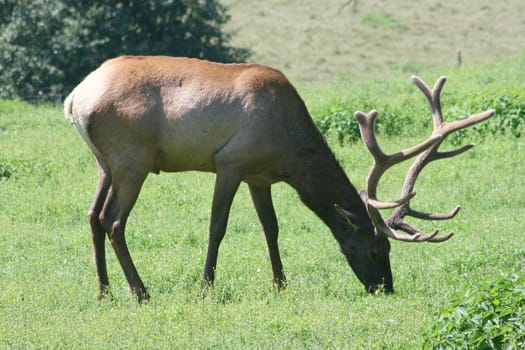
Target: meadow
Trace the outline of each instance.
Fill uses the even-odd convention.
[[[503,103],[509,91],[517,91],[510,104],[494,106],[498,112],[489,127],[467,132],[446,144],[474,142],[477,147],[463,155],[431,164],[418,179],[413,206],[421,210],[444,212],[461,203],[462,209],[453,221],[416,223],[427,232],[436,227],[456,233],[450,241],[441,244],[392,242],[391,259],[396,293],[392,295],[368,295],[351,271],[327,227],[302,204],[293,190],[282,183],[274,186],[274,200],[280,226],[280,247],[290,286],[278,294],[271,288],[271,275],[265,242],[245,185],[241,186],[234,202],[227,233],[220,251],[216,284],[205,299],[200,298],[199,284],[207,246],[207,235],[214,175],[197,172],[150,175],[128,223],[127,236],[132,256],[153,298],[147,303],[139,306],[130,294],[119,265],[109,245],[106,249],[113,297],[100,301],[95,298],[96,284],[86,212],[95,190],[97,176],[93,157],[73,127],[65,119],[59,106],[34,106],[18,101],[0,101],[0,349],[86,349],[103,348],[126,349],[276,349],[413,349],[422,347],[432,326],[439,322],[438,312],[449,303],[449,299],[477,281],[491,277],[524,276],[525,256],[525,229],[523,223],[525,200],[525,146],[520,111],[510,110],[509,105],[523,106],[525,59],[523,55],[494,64],[440,71],[426,70],[421,76],[430,84],[443,72],[449,76],[442,97],[445,116],[454,118],[486,109],[484,101]],[[361,143],[339,135],[347,124],[341,123],[357,109],[377,108],[384,121],[378,140],[389,153],[424,140],[432,130],[426,100],[407,78],[394,78],[334,84],[323,87],[301,87],[300,91],[318,125],[324,125],[328,141],[356,188],[362,188],[372,159]],[[380,187],[380,196],[387,198],[397,197],[406,164],[392,170]],[[515,127],[504,122],[518,118]]]
[[[430,116],[425,99],[408,78],[416,72],[430,85],[443,73],[449,78],[442,95],[444,114],[449,121],[493,107],[497,113],[489,122],[453,136],[443,147],[452,148],[472,141],[477,147],[463,155],[427,166],[417,182],[414,208],[445,213],[459,203],[463,207],[455,219],[442,222],[411,222],[428,232],[437,227],[444,232],[455,231],[454,238],[442,244],[392,242],[391,258],[395,295],[368,295],[352,272],[327,227],[302,204],[293,189],[277,183],[272,190],[280,227],[280,247],[289,287],[278,294],[272,289],[270,267],[265,241],[245,184],[238,190],[219,257],[216,284],[204,300],[200,296],[200,280],[205,257],[214,175],[197,172],[150,175],[129,220],[127,235],[132,257],[153,298],[147,304],[138,305],[132,296],[110,245],[106,245],[112,297],[98,302],[87,213],[95,188],[97,175],[93,157],[73,127],[65,120],[60,106],[34,106],[18,101],[0,101],[0,349],[273,349],[421,349],[440,325],[445,329],[443,310],[470,295],[468,291],[482,281],[502,279],[523,286],[525,277],[525,229],[523,224],[525,200],[525,115],[524,1],[495,2],[490,0],[445,2],[436,0],[408,1],[363,0],[293,1],[224,0],[232,16],[227,28],[233,33],[232,44],[252,49],[251,60],[279,68],[296,84],[311,113],[355,187],[361,189],[372,160],[357,136],[354,110],[378,109],[379,142],[390,153],[425,139],[431,131]],[[380,197],[397,198],[407,163],[393,169],[380,185]]]
[[[430,68],[447,69],[453,66],[469,67],[513,56],[525,49],[525,18],[525,2],[518,0],[507,0],[500,2],[489,0],[464,0],[456,1],[422,0],[417,1],[405,0],[394,1],[382,0],[310,0],[296,1],[268,0],[263,2],[255,0],[223,0],[231,15],[231,20],[226,27],[232,34],[232,44],[251,49],[253,54],[250,60],[278,68],[296,83],[321,86],[336,81],[358,80],[392,76],[402,77],[415,73],[421,73]]]

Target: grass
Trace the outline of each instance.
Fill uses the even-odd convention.
[[[204,260],[214,175],[201,173],[163,174],[149,177],[129,221],[127,234],[132,256],[153,297],[147,305],[136,305],[112,250],[107,246],[109,271],[113,297],[100,302],[95,299],[96,283],[86,214],[96,183],[95,164],[87,147],[63,117],[61,109],[53,106],[31,106],[17,101],[0,101],[0,180],[0,349],[88,349],[97,348],[160,349],[168,348],[229,349],[305,348],[402,349],[420,348],[436,312],[448,302],[449,297],[473,281],[503,273],[522,273],[525,259],[525,234],[522,221],[525,202],[524,140],[503,135],[487,138],[467,154],[431,165],[421,176],[413,205],[423,210],[447,211],[459,203],[464,208],[453,221],[417,224],[428,231],[437,226],[457,233],[450,242],[439,244],[411,244],[394,242],[391,255],[396,292],[393,296],[367,295],[347,265],[328,229],[301,204],[294,191],[282,184],[275,185],[274,197],[281,230],[280,245],[290,287],[282,293],[274,293],[265,243],[245,186],[241,187],[233,205],[228,231],[220,252],[216,285],[206,299],[199,299],[199,283]],[[359,95],[365,100],[377,99],[381,112],[402,110],[402,104],[427,106],[410,82],[393,79],[302,90],[309,108],[320,115],[339,100],[343,109],[347,96]],[[471,91],[498,86],[524,87],[516,71],[523,71],[523,58],[474,69],[452,70],[443,96],[463,95]],[[328,136],[331,145],[356,187],[362,188],[371,159],[360,143],[339,143],[334,136]],[[429,133],[409,126],[402,136],[381,136],[380,143],[391,152],[407,146]],[[380,190],[384,197],[395,197],[399,190],[399,177],[405,167],[401,167],[388,176]],[[425,125],[429,112],[414,117],[414,123]],[[460,99],[444,98],[445,111],[454,106],[449,105]],[[404,101],[407,91],[414,90],[413,100]],[[438,76],[424,72],[428,82]]]
[[[342,80],[358,80],[389,76],[405,76],[435,68],[442,70],[460,64],[464,67],[471,67],[484,62],[490,62],[516,55],[525,49],[525,21],[522,15],[525,11],[525,3],[520,0],[508,0],[503,3],[487,0],[446,2],[437,0],[406,1],[362,0],[291,1],[269,0],[264,2],[253,0],[223,0],[229,8],[231,20],[227,27],[233,33],[232,44],[253,50],[252,61],[269,65],[282,70],[296,83],[323,85],[327,83]]]

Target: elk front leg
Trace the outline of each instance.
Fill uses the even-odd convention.
[[[240,184],[240,178],[237,171],[219,171],[218,169],[217,173],[213,198],[210,227],[209,236],[209,240],[207,256],[204,268],[203,278],[201,284],[201,289],[204,289],[214,282],[219,246],[225,234],[230,210],[234,196]]]
[[[249,187],[252,199],[255,207],[265,235],[269,251],[270,258],[273,276],[273,285],[276,290],[280,290],[286,287],[286,278],[283,272],[283,268],[278,245],[278,224],[271,196],[271,190],[270,186],[266,187],[258,187],[251,185]]]

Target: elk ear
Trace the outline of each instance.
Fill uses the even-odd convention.
[[[334,207],[339,216],[344,219],[344,221],[348,223],[354,230],[358,229],[361,223],[361,221],[358,216],[344,209],[340,206],[338,204],[334,204]]]

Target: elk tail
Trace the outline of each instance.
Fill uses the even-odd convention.
[[[66,118],[73,122],[73,110],[72,112],[73,101],[74,91],[67,96],[67,97],[64,102],[64,114]]]

